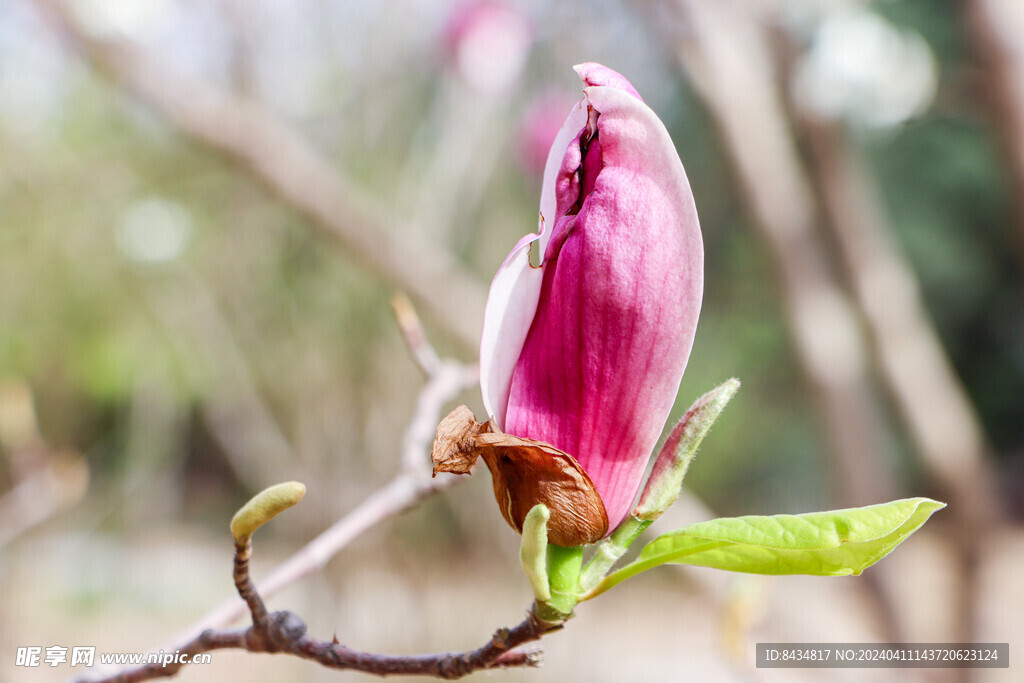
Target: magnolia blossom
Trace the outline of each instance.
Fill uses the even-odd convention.
[[[695,205],[682,164],[663,124],[624,77],[603,65],[588,63],[575,67],[583,83],[584,97],[572,110],[554,142],[546,164],[540,204],[539,232],[522,238],[502,264],[491,285],[481,343],[481,380],[484,404],[494,427],[510,436],[544,442],[573,457],[592,482],[604,506],[610,531],[625,518],[642,480],[645,467],[671,410],[692,345],[701,303],[703,282],[703,247]],[[536,249],[540,266],[530,264],[530,249]]]

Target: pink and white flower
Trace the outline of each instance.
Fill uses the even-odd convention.
[[[640,484],[649,458],[671,410],[693,341],[701,304],[703,284],[703,245],[693,197],[680,159],[664,125],[623,76],[597,63],[575,66],[585,91],[558,134],[546,162],[540,205],[539,233],[523,236],[498,270],[490,289],[481,343],[481,383],[485,408],[495,425],[509,435],[545,442],[573,456],[592,481],[603,502],[611,531],[626,517]],[[530,252],[536,242],[541,265],[530,265]]]

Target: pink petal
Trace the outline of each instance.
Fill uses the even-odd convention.
[[[557,211],[556,180],[563,165],[563,159],[570,143],[579,138],[579,134],[586,124],[588,115],[585,97],[574,106],[551,146],[545,167],[540,203],[541,218],[546,221],[549,228],[553,226],[558,215]],[[550,229],[545,235],[542,229],[540,245],[540,253],[542,257],[546,253],[547,243],[550,238]]]
[[[539,239],[539,250],[542,259],[551,235],[556,208],[556,197],[553,189],[554,181],[562,165],[562,158],[569,143],[578,137],[587,120],[587,109],[583,100],[575,105],[556,137],[546,162],[544,186],[542,190],[538,233],[524,236],[508,255],[492,281],[485,312],[480,355],[481,386],[485,410],[500,428],[504,429],[505,417],[513,371],[534,316],[541,288],[542,271],[529,265],[529,250],[531,243]]]
[[[539,304],[512,378],[505,429],[510,434],[545,441],[574,456],[592,479],[605,504],[611,530],[615,528],[629,510],[650,455],[670,412],[692,344],[702,296],[703,249],[696,211],[686,176],[671,140],[662,123],[619,75],[598,65],[580,65],[579,70],[585,82],[610,83],[585,87],[586,101],[600,114],[597,120],[600,170],[576,215],[558,215],[546,254]],[[569,166],[581,164],[578,145],[565,151],[554,175],[550,157],[545,179],[546,197],[570,192]],[[557,195],[559,212],[569,200]]]
[[[642,102],[642,98],[629,81],[617,72],[596,62],[587,62],[575,66],[574,69],[585,86],[606,86],[627,92]]]

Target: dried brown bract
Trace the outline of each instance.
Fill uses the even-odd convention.
[[[436,437],[431,454],[434,477],[439,472],[448,472],[458,474],[469,474],[478,457],[476,446],[476,438],[482,427],[476,420],[471,410],[466,405],[460,405],[441,421],[437,428]]]
[[[544,503],[552,513],[548,525],[549,542],[561,546],[575,546],[596,542],[608,532],[608,520],[603,503],[590,478],[571,455],[543,442],[517,437],[493,430],[491,423],[479,424],[466,406],[459,406],[440,422],[431,455],[435,474],[440,471],[467,475],[478,458],[482,457],[491,472],[495,496],[502,514],[510,525],[520,533],[526,515],[533,506]]]

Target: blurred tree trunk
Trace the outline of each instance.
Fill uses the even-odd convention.
[[[1024,4],[1019,0],[964,0],[963,8],[969,33],[968,37],[981,68],[982,87],[996,128],[1004,140],[1004,155],[1012,173],[1014,186],[1010,193],[1013,202],[1014,220],[1019,258],[1024,264],[1024,37]]]

